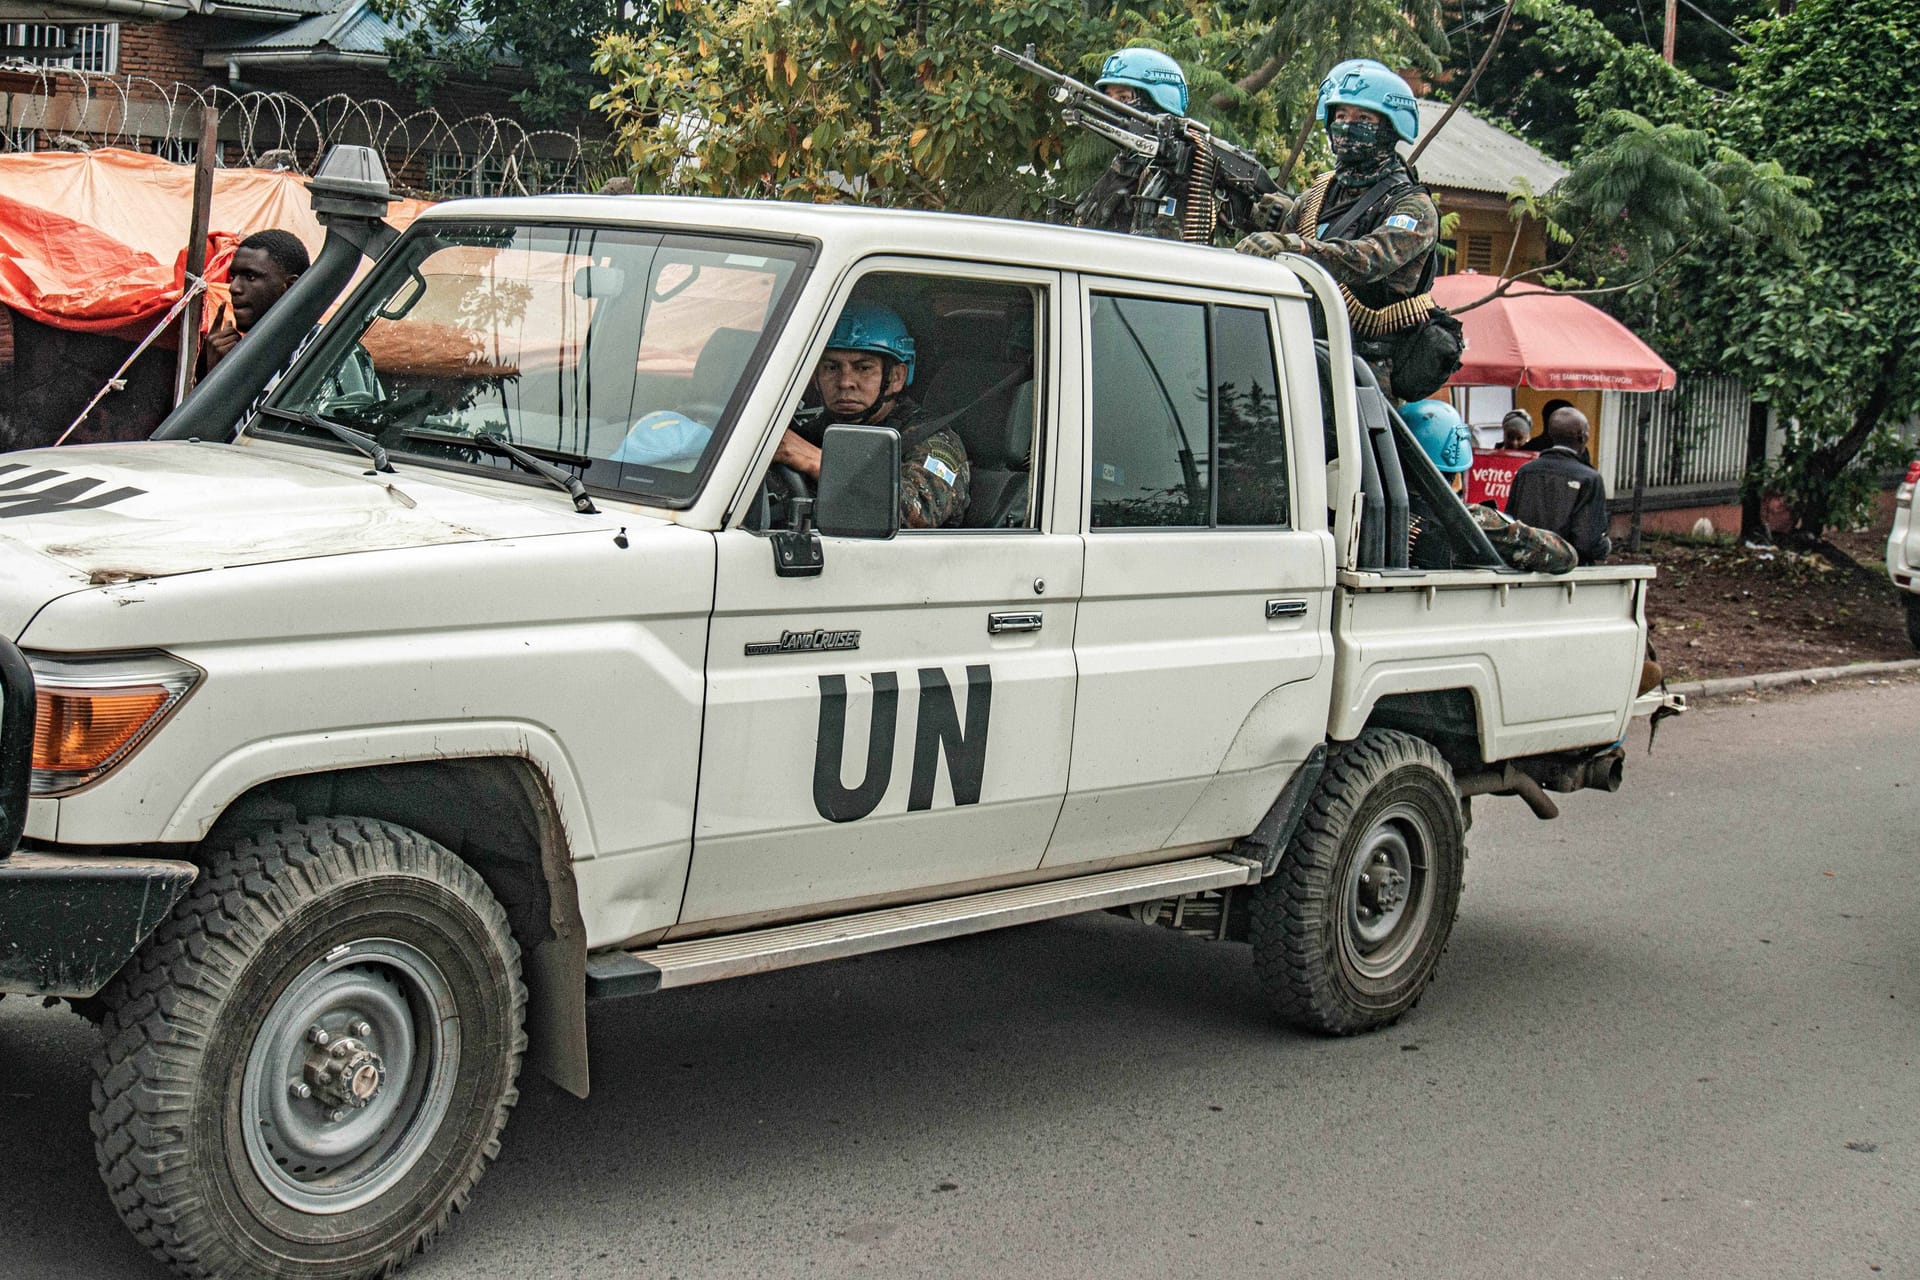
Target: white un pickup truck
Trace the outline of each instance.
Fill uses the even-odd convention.
[[[233,434],[10,454],[0,464],[0,836],[0,990],[69,997],[103,1029],[91,1127],[116,1210],[155,1254],[188,1275],[346,1277],[384,1275],[441,1230],[496,1153],[523,1057],[575,1094],[587,1091],[586,1004],[1096,909],[1250,945],[1279,1020],[1334,1035],[1387,1025],[1413,1006],[1433,974],[1459,903],[1471,795],[1515,794],[1552,817],[1551,790],[1616,786],[1642,668],[1648,567],[1591,567],[1557,577],[1507,570],[1353,359],[1332,282],[1312,264],[1079,230],[944,215],[647,197],[551,197],[442,204],[411,225]],[[963,527],[900,531],[900,435],[885,426],[825,429],[820,489],[771,462],[845,307],[891,307],[917,343],[911,396],[964,440],[971,492]]]

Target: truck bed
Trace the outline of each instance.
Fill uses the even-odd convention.
[[[1644,597],[1655,570],[1647,565],[1597,566],[1562,575],[1485,570],[1405,571],[1341,570],[1334,619],[1335,672],[1330,737],[1349,740],[1361,731],[1380,699],[1399,694],[1466,689],[1473,699],[1483,757],[1490,761],[1614,743],[1623,735],[1637,689],[1645,647]]]

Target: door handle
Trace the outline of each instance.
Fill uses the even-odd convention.
[[[1309,610],[1308,601],[1300,599],[1268,599],[1265,605],[1265,615],[1268,620],[1305,616]]]
[[[988,617],[988,630],[991,635],[1014,632],[1033,632],[1041,629],[1043,622],[1043,614],[1037,610],[1023,612],[1002,612],[990,613]]]

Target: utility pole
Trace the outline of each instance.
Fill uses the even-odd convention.
[[[209,104],[201,109],[201,134],[196,155],[193,194],[182,288],[191,287],[191,281],[204,273],[215,165],[217,157],[219,112]],[[174,389],[174,403],[176,407],[194,385],[200,346],[200,325],[204,294],[191,299],[183,311]]]
[[[1678,0],[1666,0],[1663,40],[1662,58],[1669,66],[1675,62],[1677,13]]]

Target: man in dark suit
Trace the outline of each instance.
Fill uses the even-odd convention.
[[[1520,468],[1514,477],[1506,512],[1518,521],[1559,534],[1573,546],[1582,565],[1602,562],[1611,551],[1604,480],[1598,471],[1583,460],[1589,436],[1589,422],[1577,408],[1559,407],[1548,419],[1545,434],[1550,443],[1540,457]]]

